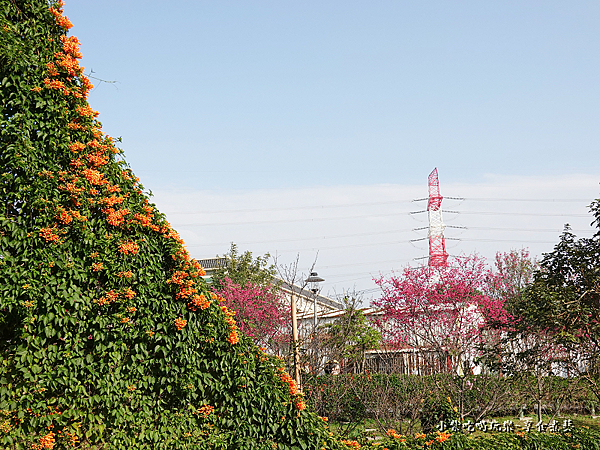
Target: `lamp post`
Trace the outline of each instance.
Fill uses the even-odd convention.
[[[317,294],[319,291],[319,283],[325,281],[323,278],[319,277],[317,272],[311,272],[310,276],[304,281],[309,285],[309,290],[313,293],[314,303],[314,318],[313,333],[314,355],[315,360],[313,368],[316,376],[317,375],[318,355],[317,345],[316,340],[316,330],[318,322],[317,313]]]

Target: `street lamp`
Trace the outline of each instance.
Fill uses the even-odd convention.
[[[314,374],[317,375],[319,370],[317,368],[319,360],[318,357],[317,335],[316,331],[317,325],[317,295],[319,291],[319,283],[326,280],[318,276],[317,272],[311,272],[310,276],[304,281],[309,285],[309,290],[313,293],[314,303],[314,326],[313,330],[314,362],[313,366]]]
[[[313,293],[314,301],[314,326],[316,330],[317,324],[317,294],[319,290],[319,283],[325,281],[323,278],[319,277],[317,272],[311,272],[310,276],[304,281],[308,283],[310,291]]]

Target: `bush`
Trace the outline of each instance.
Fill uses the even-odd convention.
[[[66,36],[70,23],[62,14],[60,4],[43,0],[0,0],[0,268],[0,442],[3,449],[61,449],[76,446],[81,448],[142,449],[266,448],[295,449],[335,447],[321,419],[303,409],[305,404],[280,361],[264,354],[239,332],[232,314],[204,284],[202,267],[187,254],[182,241],[147,196],[111,138],[104,133],[86,99],[91,85],[79,66],[78,38]]]

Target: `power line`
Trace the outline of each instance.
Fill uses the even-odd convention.
[[[164,212],[167,215],[183,215],[206,214],[221,214],[234,213],[257,212],[295,211],[300,211],[304,210],[353,207],[361,207],[376,206],[396,204],[406,204],[429,199],[427,198],[422,199],[408,200],[395,200],[375,202],[351,203],[345,203],[329,205],[313,205],[277,208],[248,208],[236,209],[214,210],[178,211]],[[526,199],[504,198],[498,198],[444,197],[444,199],[449,199],[475,201],[532,202],[587,202],[591,200],[587,199]]]
[[[427,227],[417,228],[409,230],[392,230],[377,232],[353,233],[354,234],[335,235],[311,237],[272,239],[257,241],[245,241],[235,242],[239,245],[246,245],[265,244],[282,243],[304,241],[320,241],[324,240],[357,237],[363,237],[387,234],[402,233],[427,229]],[[493,231],[511,231],[545,233],[560,233],[564,230],[561,228],[548,229],[534,228],[512,228],[490,227],[457,227],[447,226],[447,228],[454,228],[468,230]],[[186,245],[190,248],[227,246],[231,242],[216,242],[218,243],[195,244]],[[570,230],[575,233],[584,233],[591,230],[575,229]]]

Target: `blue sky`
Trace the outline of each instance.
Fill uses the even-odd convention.
[[[316,217],[316,210],[288,208],[316,205],[328,211],[346,211],[340,217],[383,214],[364,205],[369,202],[403,200],[426,196],[427,174],[437,166],[444,195],[494,198],[591,199],[598,197],[600,126],[600,3],[591,1],[564,2],[552,1],[318,1],[293,2],[271,1],[106,1],[96,3],[68,1],[64,10],[82,44],[86,72],[113,83],[99,83],[89,98],[108,134],[121,137],[127,159],[148,190],[153,190],[159,208],[169,214],[171,221],[183,234],[195,257],[224,253],[223,241],[266,242],[241,246],[258,253],[283,251],[294,238],[305,236],[305,243],[292,248],[311,260],[307,247],[319,252],[319,263],[332,269],[350,261],[373,260],[372,266],[336,269],[335,274],[365,272],[358,288],[371,289],[370,274],[388,271],[412,260],[414,251],[382,245],[364,249],[365,237],[347,238],[345,251],[322,250],[318,236],[380,232],[370,222],[361,227],[359,218],[319,223],[310,233],[305,222],[283,222],[277,232],[256,220],[286,213],[303,220]],[[553,204],[557,228],[574,219],[557,214],[583,214],[589,201]],[[518,201],[473,203],[473,211],[524,213]],[[521,229],[528,216],[497,216],[494,223]],[[501,245],[497,242],[486,247],[465,244],[456,251],[479,251],[489,258]],[[388,223],[389,230],[410,231],[412,224]],[[514,232],[514,248],[526,245],[527,238]],[[222,226],[187,225],[207,223],[219,215]],[[352,286],[345,282],[328,286],[338,292]],[[548,212],[548,201],[528,205]],[[474,227],[473,217],[466,214],[462,224]],[[540,216],[540,223],[526,225],[541,228],[549,223]],[[198,212],[192,221],[180,212]],[[536,254],[553,248],[546,243]]]

